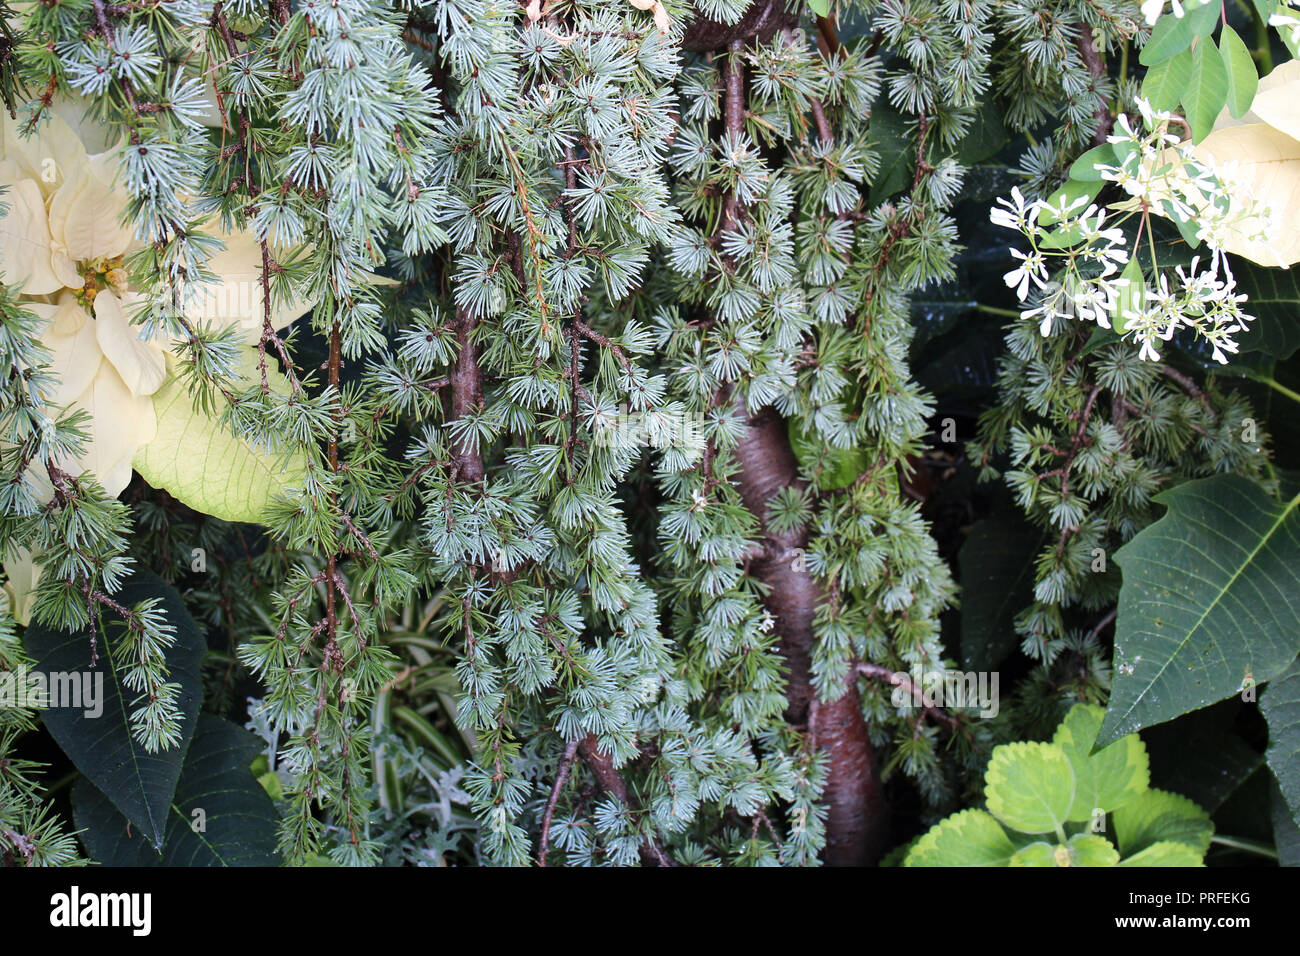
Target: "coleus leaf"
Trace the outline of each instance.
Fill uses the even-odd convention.
[[[1097,812],[1108,813],[1121,807],[1144,792],[1149,785],[1149,769],[1146,751],[1139,736],[1131,734],[1108,746],[1092,752],[1104,715],[1103,708],[1077,704],[1068,713],[1054,735],[1053,743],[1062,749],[1074,771],[1075,793],[1068,820],[1079,822],[1092,819]]]
[[[1018,850],[996,819],[983,810],[969,809],[946,818],[921,837],[907,854],[903,865],[910,867],[937,866],[1006,866]]]
[[[1064,752],[1058,746],[1036,742],[1018,742],[996,747],[985,776],[987,805],[990,813],[1006,825],[1024,833],[1044,833],[1058,830],[1068,820],[1075,793],[1075,782],[1073,770]]]

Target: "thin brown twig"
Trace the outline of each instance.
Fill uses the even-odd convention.
[[[572,764],[578,751],[579,741],[575,740],[567,743],[557,768],[556,777],[542,817],[537,860],[537,865],[543,868],[547,866],[546,858],[549,848],[550,830],[554,813],[562,790],[568,779]]]

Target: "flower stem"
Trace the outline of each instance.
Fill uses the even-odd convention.
[[[981,303],[974,303],[974,311],[1002,317],[1015,318],[1020,318],[1020,312],[1013,310],[985,305]]]
[[[1281,394],[1294,401],[1300,404],[1300,393],[1297,392],[1277,382],[1272,376],[1267,376],[1260,374],[1253,374],[1249,376],[1256,381],[1269,386]]]

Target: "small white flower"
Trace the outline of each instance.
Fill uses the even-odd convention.
[[[1051,334],[1054,321],[1060,315],[1052,305],[1045,304],[1034,309],[1026,310],[1021,313],[1021,319],[1027,321],[1033,319],[1038,320],[1041,335],[1048,338]]]
[[[1028,294],[1031,281],[1041,289],[1046,285],[1047,273],[1041,252],[1033,251],[1027,254],[1013,248],[1009,250],[1012,256],[1021,260],[1021,266],[1005,274],[1003,278],[1008,287],[1016,289],[1018,299],[1023,302]]]
[[[1001,197],[996,200],[997,205],[990,210],[990,220],[996,225],[1026,233],[1029,219],[1036,212],[1038,207],[1037,203],[1026,204],[1023,196],[1018,187],[1013,187],[1011,191],[1012,203]]]

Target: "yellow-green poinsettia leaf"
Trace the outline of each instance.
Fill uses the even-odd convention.
[[[183,383],[173,376],[153,397],[158,429],[154,440],[139,449],[132,466],[152,485],[164,489],[192,509],[229,521],[260,522],[269,503],[287,489],[301,485],[307,464],[301,453],[288,457],[256,448],[235,435],[219,420],[219,411],[212,415],[195,408],[191,397]],[[250,381],[260,379],[255,350],[249,348],[244,371]],[[278,371],[267,368],[272,389],[283,394],[285,381]]]

